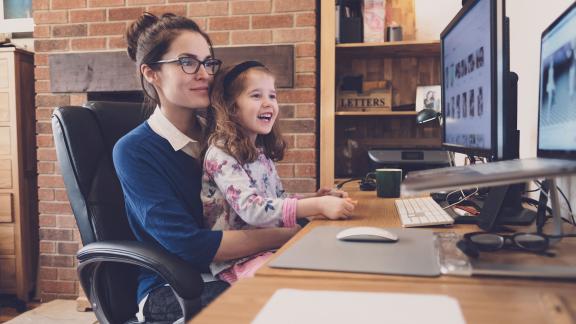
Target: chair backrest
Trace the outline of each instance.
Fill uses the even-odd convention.
[[[140,104],[109,102],[88,102],[85,107],[72,106],[56,108],[53,115],[52,124],[56,150],[68,196],[79,230],[83,244],[101,241],[135,240],[127,220],[122,191],[112,162],[112,150],[117,140],[147,119],[146,109]],[[130,265],[111,264],[100,270],[96,284],[102,287],[99,291],[105,292],[106,296],[98,296],[103,310],[112,323],[123,322],[134,315],[136,309],[136,293],[138,269]]]

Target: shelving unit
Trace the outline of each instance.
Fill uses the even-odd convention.
[[[390,81],[392,85],[392,108],[414,104],[417,86],[440,84],[440,44],[438,40],[426,41],[414,41],[414,0],[399,0],[391,2],[395,7],[392,13],[398,16],[391,18],[403,26],[405,40],[400,42],[335,44],[335,13],[333,1],[321,1],[320,96],[320,186],[332,186],[336,178],[343,178],[362,175],[369,168],[367,150],[374,148],[436,148],[441,146],[439,125],[416,125],[416,111],[336,111],[336,90],[339,78],[344,75],[364,75],[364,81]]]

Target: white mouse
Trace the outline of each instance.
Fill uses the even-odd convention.
[[[395,234],[382,228],[376,227],[352,227],[341,231],[337,234],[336,239],[344,241],[364,241],[387,242],[394,242],[398,241],[398,236]]]

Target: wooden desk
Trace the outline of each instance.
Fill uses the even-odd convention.
[[[256,272],[256,276],[269,277],[300,278],[327,279],[345,279],[379,281],[384,280],[395,281],[453,283],[478,284],[488,284],[503,285],[501,284],[540,286],[557,285],[562,286],[569,285],[576,291],[576,281],[569,282],[557,280],[535,281],[537,280],[500,277],[468,277],[442,276],[436,278],[357,273],[271,268],[265,265]],[[355,211],[355,215],[352,219],[344,221],[315,220],[306,226],[275,254],[279,255],[317,226],[339,226],[343,227],[360,226],[401,227],[400,221],[394,203],[394,199],[387,199],[377,198],[375,192],[350,191],[350,196],[359,201]],[[482,258],[491,258],[495,260],[513,257],[517,262],[542,264],[540,263],[569,264],[576,265],[576,238],[565,238],[555,249],[561,258],[552,258],[525,253],[518,253],[514,251],[503,251],[482,254]],[[427,227],[437,232],[448,231],[463,233],[479,230],[476,225],[455,225],[451,227]]]
[[[318,280],[287,278],[256,277],[242,280],[237,283],[193,319],[190,323],[220,324],[235,323],[250,323],[277,289],[284,288],[319,290],[332,290],[378,292],[414,293],[429,294],[442,294],[457,298],[467,323],[521,323],[525,324],[534,323],[570,323],[554,312],[554,306],[545,302],[544,294],[554,294],[564,300],[569,312],[573,314],[576,309],[576,290],[571,287],[541,287],[503,286],[427,283],[409,284],[405,282],[383,281],[370,282],[361,280]],[[374,323],[386,323],[383,319],[374,319]]]

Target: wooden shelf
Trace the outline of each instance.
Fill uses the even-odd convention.
[[[352,117],[356,116],[360,117],[371,116],[416,116],[418,112],[412,111],[339,111],[335,112],[336,117],[337,116],[348,116]]]
[[[349,55],[363,55],[396,56],[436,56],[440,54],[440,41],[435,40],[433,41],[404,41],[394,42],[372,43],[345,43],[336,45],[336,54]]]

